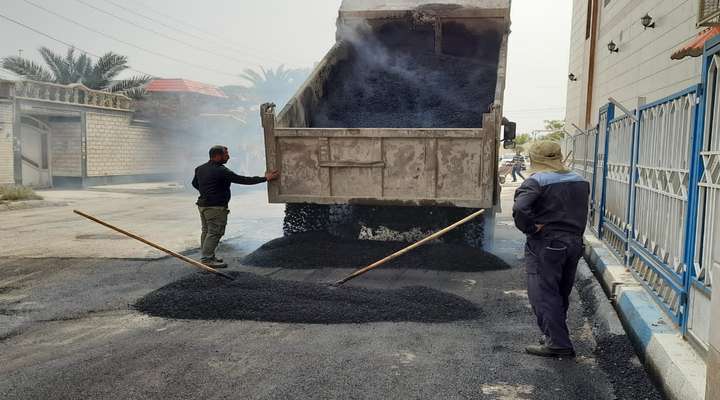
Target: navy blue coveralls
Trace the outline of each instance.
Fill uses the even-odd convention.
[[[513,216],[516,227],[526,234],[525,258],[528,282],[528,296],[540,329],[546,337],[546,346],[555,349],[573,349],[566,322],[570,296],[575,278],[578,263],[583,253],[583,235],[587,221],[590,185],[584,178],[573,172],[562,173],[556,172],[540,172],[531,176],[516,190]]]

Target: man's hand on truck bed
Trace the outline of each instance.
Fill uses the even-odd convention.
[[[279,178],[280,174],[279,171],[275,170],[274,171],[270,171],[265,173],[265,177],[267,180],[268,181],[273,181]]]

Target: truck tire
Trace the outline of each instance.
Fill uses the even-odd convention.
[[[476,248],[483,248],[485,243],[486,220],[484,215],[483,215],[465,224],[461,229],[463,236],[463,242],[468,246]]]
[[[356,218],[354,210],[354,206],[345,204],[333,205],[329,206],[329,210],[328,231],[331,235],[347,239],[357,239],[360,231],[360,227]]]
[[[483,216],[484,225],[483,228],[483,250],[490,252],[494,250],[495,239],[496,217],[496,208],[492,209],[488,209]]]
[[[315,231],[327,231],[329,224],[329,206],[325,205],[302,203],[286,203],[285,214],[283,225],[283,232],[286,237],[294,234]]]
[[[479,248],[483,248],[484,241],[485,215],[482,215],[468,222],[447,234],[444,240],[444,242],[462,244],[470,247]],[[479,211],[479,209],[474,209],[458,208],[451,211],[446,225],[449,225],[475,212]]]

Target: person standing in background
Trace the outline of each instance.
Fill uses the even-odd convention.
[[[517,182],[517,176],[520,176],[523,180],[526,180],[522,173],[522,168],[524,164],[524,158],[518,150],[512,160],[512,174],[513,182]]]

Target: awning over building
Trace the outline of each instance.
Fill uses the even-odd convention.
[[[696,37],[676,51],[671,55],[671,59],[675,60],[679,60],[689,56],[690,57],[700,57],[703,53],[705,43],[710,39],[720,34],[720,26],[714,26],[699,33]]]
[[[182,79],[153,79],[146,87],[147,92],[164,92],[187,93],[195,93],[213,97],[226,98],[228,97],[217,87],[207,84],[199,82]]]

